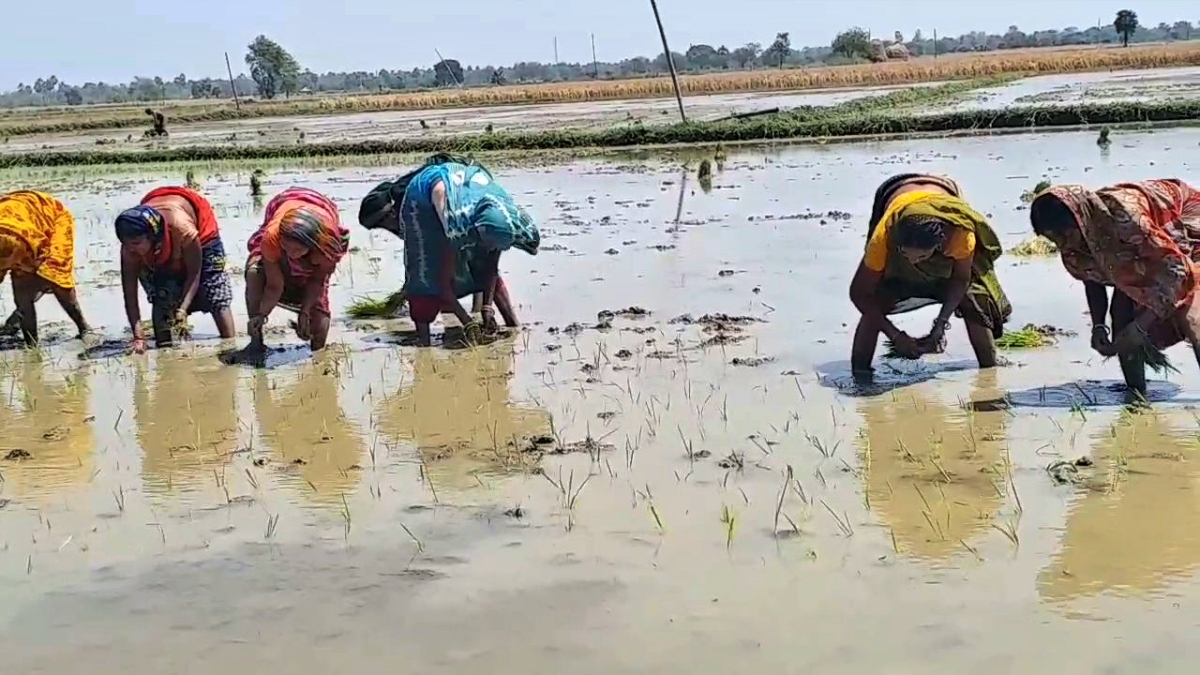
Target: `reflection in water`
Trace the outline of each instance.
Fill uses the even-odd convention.
[[[360,461],[364,447],[361,433],[344,415],[338,397],[342,373],[330,354],[302,366],[299,373],[288,371],[274,376],[266,370],[256,370],[254,374],[253,402],[262,438],[279,470],[292,479],[287,481],[317,505],[340,505],[355,489],[359,480]]]
[[[209,358],[191,358],[183,351],[154,352],[154,375],[151,381],[146,358],[136,360],[133,398],[137,435],[143,452],[142,469],[144,487],[148,493],[171,494],[195,490],[199,484],[214,481],[210,468],[227,462],[238,447],[237,395],[238,371],[224,366]]]
[[[89,410],[91,366],[86,365],[62,376],[62,382],[53,384],[47,381],[48,370],[52,367],[40,352],[27,352],[0,364],[0,460],[12,454],[14,460],[0,463],[4,481],[0,483],[0,492],[19,496],[49,496],[66,487],[78,486],[89,480],[94,469],[94,439],[92,426],[94,419]]]
[[[1200,567],[1200,496],[1197,492],[1197,468],[1192,464],[1194,449],[1180,431],[1172,429],[1161,411],[1135,414],[1123,412],[1117,422],[1096,441],[1094,473],[1083,480],[1084,490],[1067,519],[1061,550],[1038,577],[1038,590],[1045,600],[1062,601],[1108,592],[1123,595],[1148,595]]]
[[[860,440],[870,505],[889,527],[899,552],[922,558],[946,559],[958,552],[966,555],[966,546],[991,527],[995,513],[1005,502],[1008,485],[1004,465],[1008,413],[1001,410],[971,411],[971,406],[954,407],[926,399],[915,387],[861,401],[860,410],[865,422]],[[990,400],[1000,397],[995,386],[995,370],[978,372],[972,400]]]
[[[475,474],[488,472],[500,473],[514,467],[524,468],[519,439],[551,433],[550,413],[534,406],[513,404],[509,399],[509,386],[514,358],[512,343],[502,341],[488,346],[453,352],[436,353],[432,350],[421,350],[416,354],[412,383],[381,403],[380,424],[390,435],[413,442],[436,487],[463,488],[478,485]]]

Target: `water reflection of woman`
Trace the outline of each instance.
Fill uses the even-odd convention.
[[[459,489],[479,485],[474,475],[480,472],[501,473],[522,464],[523,456],[511,446],[515,440],[551,433],[550,413],[536,406],[515,404],[510,401],[509,384],[515,357],[511,342],[499,342],[485,347],[442,353],[421,350],[416,356],[411,384],[381,403],[380,424],[390,435],[413,442],[434,482]]]
[[[63,375],[61,382],[50,384],[47,376],[48,362],[36,353],[27,353],[0,364],[0,392],[4,393],[0,406],[0,457],[22,455],[17,463],[4,467],[4,487],[13,494],[28,496],[48,496],[86,482],[94,470],[94,439],[90,409],[90,385],[91,369],[87,366]]]
[[[865,432],[861,437],[866,487],[871,505],[887,525],[901,553],[927,559],[948,559],[989,529],[994,515],[1005,502],[1007,479],[1002,463],[1006,438],[1007,413],[1001,410],[972,410],[970,406],[958,409],[926,397],[917,386],[890,394],[865,400],[861,408]],[[995,371],[980,371],[976,376],[973,401],[995,400],[1003,396],[996,388]]]
[[[1081,494],[1068,516],[1060,550],[1038,576],[1037,584],[1040,597],[1054,603],[1107,593],[1125,595],[1150,595],[1174,581],[1190,577],[1200,565],[1200,531],[1195,526],[1200,517],[1200,501],[1197,497],[1198,473],[1193,463],[1184,460],[1189,444],[1181,431],[1170,428],[1169,421],[1161,413],[1124,414],[1112,428],[1105,431],[1094,448],[1094,473],[1087,477]]]
[[[153,379],[149,375],[147,364],[136,362],[133,398],[137,435],[143,452],[142,473],[147,492],[172,493],[211,480],[210,468],[224,463],[237,448],[238,427],[237,398],[238,371],[179,353],[156,352]]]
[[[340,505],[344,494],[347,498],[357,486],[359,465],[364,449],[362,435],[343,413],[338,396],[341,373],[331,358],[306,364],[299,374],[284,375],[289,381],[275,381],[263,370],[256,370],[254,377],[253,400],[263,443],[271,453],[271,460],[284,466],[283,470],[296,478],[289,482],[318,505]]]

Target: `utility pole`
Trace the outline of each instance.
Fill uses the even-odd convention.
[[[594,75],[594,79],[599,80],[598,61],[596,55],[595,39],[594,32],[591,35],[591,44],[593,59]]]
[[[240,102],[234,81],[229,58],[227,51],[224,55],[227,66],[227,70],[231,87],[231,91],[235,102],[235,108],[240,111]]]
[[[558,41],[556,35],[553,40],[554,58],[554,62],[556,66],[560,62],[559,58],[558,45]]]
[[[435,53],[438,57],[440,62],[442,65],[452,77],[459,88],[462,88],[463,84],[458,78],[458,77],[454,72],[448,65],[446,61],[442,56],[439,51],[435,48]]]
[[[938,55],[938,43],[937,30],[935,27],[933,30],[933,54],[935,61]]]
[[[686,123],[687,120],[682,100],[681,92],[675,67],[671,53],[657,6],[656,0],[650,0],[650,2],[656,21],[663,47],[665,56],[676,96],[681,120]]]

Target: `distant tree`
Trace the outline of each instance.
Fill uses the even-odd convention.
[[[72,106],[82,105],[83,101],[82,95],[77,87],[69,87],[63,90],[63,94],[67,105]]]
[[[1123,46],[1127,48],[1130,38],[1139,26],[1137,13],[1131,10],[1125,9],[1118,11],[1114,21],[1113,26],[1117,32],[1121,37]]]
[[[912,37],[912,43],[919,43],[924,40],[922,32],[920,29],[916,29]]]
[[[174,78],[172,82],[175,86],[182,88],[188,85],[188,79],[185,74],[181,73]]]
[[[838,34],[830,45],[833,53],[849,58],[869,58],[872,53],[871,40],[868,32],[860,27],[854,27]]]
[[[749,68],[760,56],[762,52],[761,45],[757,43],[747,43],[747,44],[732,51],[731,56],[737,67],[741,69]]]
[[[435,82],[438,86],[447,86],[463,83],[463,70],[461,64],[457,60],[451,59],[445,59],[436,63],[434,68]]]
[[[491,84],[498,86],[504,86],[507,82],[504,69],[502,67],[498,67],[492,72],[491,79]]]
[[[905,42],[902,31],[894,31],[894,43],[898,44],[902,44]]]
[[[782,69],[785,61],[791,52],[791,46],[789,32],[778,33],[773,43],[763,54],[764,59],[769,59],[772,63],[777,63],[778,67]]]
[[[263,35],[259,35],[248,47],[245,63],[249,66],[251,76],[260,95],[268,99],[274,98],[280,92],[289,95],[297,91],[301,69],[295,58],[278,44]]]

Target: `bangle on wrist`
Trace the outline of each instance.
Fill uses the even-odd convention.
[[[1108,333],[1110,328],[1105,324],[1099,323],[1092,326],[1092,331],[1095,332],[1099,330]]]

